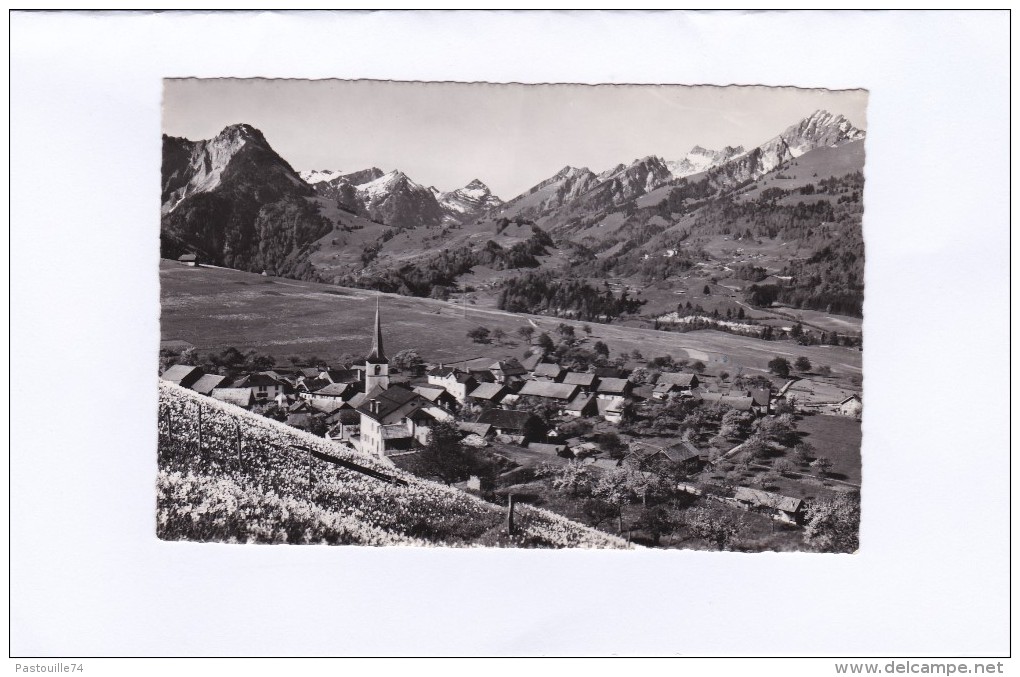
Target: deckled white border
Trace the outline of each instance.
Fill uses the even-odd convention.
[[[11,433],[11,650],[14,655],[192,655],[643,654],[748,655],[1002,654],[1008,651],[1008,285],[1008,17],[1001,14],[803,13],[634,13],[601,14],[340,14],[157,15],[15,14],[11,20]],[[152,378],[158,335],[157,236],[162,76],[290,76],[474,81],[734,83],[869,88],[865,233],[868,257],[866,314],[865,533],[858,556],[752,555],[679,552],[513,552],[353,548],[237,547],[160,543],[152,536],[156,390]]]

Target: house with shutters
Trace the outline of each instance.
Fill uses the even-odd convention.
[[[242,378],[233,385],[233,387],[240,388],[250,388],[256,401],[263,402],[271,401],[276,399],[278,395],[284,394],[285,390],[284,384],[268,375],[259,373],[249,375]]]
[[[455,368],[440,365],[427,373],[428,384],[445,388],[461,405],[466,404],[469,393],[479,386],[479,380],[469,373]]]
[[[663,400],[676,395],[690,394],[693,388],[697,388],[700,382],[697,375],[693,373],[662,373],[657,380],[652,393],[654,399]]]

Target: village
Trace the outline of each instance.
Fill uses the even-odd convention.
[[[206,396],[275,419],[380,461],[452,483],[465,490],[501,498],[514,491],[527,498],[529,486],[544,475],[561,488],[577,482],[579,472],[590,485],[602,476],[625,473],[644,482],[640,492],[649,493],[647,483],[668,483],[671,491],[712,498],[794,528],[803,524],[809,500],[859,488],[859,456],[848,459],[803,439],[796,420],[822,420],[858,428],[863,404],[857,392],[822,403],[799,397],[804,379],[789,375],[791,364],[778,364],[777,374],[736,375],[706,373],[705,364],[629,355],[610,361],[604,346],[586,347],[587,339],[564,327],[559,344],[524,327],[520,334],[531,344],[520,358],[428,364],[410,347],[388,357],[384,347],[383,312],[377,299],[370,351],[361,363],[266,368],[248,372],[177,363],[166,368],[160,379]],[[462,452],[495,461],[488,479],[469,462],[449,471],[415,463],[440,428]]]

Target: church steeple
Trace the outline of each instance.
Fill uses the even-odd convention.
[[[379,298],[377,295],[377,303],[373,336],[372,353],[366,358],[365,371],[365,393],[372,393],[378,389],[385,391],[389,388],[388,361],[384,354],[379,307]]]
[[[389,363],[384,354],[379,307],[379,299],[377,295],[377,303],[374,328],[372,352],[368,355],[367,362],[372,363]]]

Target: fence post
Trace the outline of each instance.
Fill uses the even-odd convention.
[[[202,454],[202,443],[203,439],[202,420],[202,406],[199,402],[197,412],[197,432],[198,436],[197,440],[198,446],[198,455],[201,456]]]
[[[513,494],[508,494],[507,530],[507,535],[513,536],[515,533],[514,514],[515,510],[515,499]]]
[[[239,470],[243,470],[242,441],[242,434],[240,421],[238,419],[235,423],[237,453],[238,465]]]

